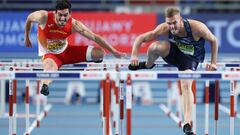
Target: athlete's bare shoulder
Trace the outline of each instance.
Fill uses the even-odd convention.
[[[40,26],[42,28],[44,28],[47,22],[48,15],[48,11],[44,10],[40,10],[36,11],[30,14],[31,17],[30,17],[33,22],[37,22]]]
[[[198,20],[190,19],[188,19],[188,20],[191,26],[192,25],[206,25],[204,23]]]
[[[202,30],[200,29],[207,26],[202,22],[197,20],[189,19],[188,19],[190,26],[192,30],[192,32],[196,32]]]
[[[39,10],[34,12],[40,17],[43,18],[47,18],[48,16],[48,11],[44,10]]]
[[[43,16],[47,16],[48,15],[48,11],[44,10],[39,10],[37,11],[43,15]]]
[[[211,32],[207,26],[202,22],[195,20],[189,20],[190,25],[192,30],[193,36],[197,38],[195,39],[197,39],[201,37],[206,38],[204,39],[210,40],[214,38],[213,34]]]
[[[28,17],[28,19],[29,19],[34,22],[36,22],[40,24],[44,24],[46,21],[48,16],[48,12],[44,10],[37,10],[39,11],[35,11],[31,13]]]
[[[42,15],[42,23],[46,23],[48,16],[48,11],[44,10],[40,10],[40,11]]]
[[[168,35],[169,33],[169,28],[168,24],[164,22],[164,23],[159,24],[154,31],[158,34],[156,35]]]
[[[80,22],[80,21],[74,18],[72,18],[72,24],[74,25],[78,25],[76,24]]]
[[[80,34],[83,30],[83,26],[82,22],[73,18],[72,19],[72,31],[75,32],[80,32]]]

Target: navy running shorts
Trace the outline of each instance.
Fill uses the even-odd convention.
[[[196,71],[199,63],[195,60],[189,56],[185,54],[178,49],[177,45],[176,45],[172,43],[170,43],[170,50],[168,56],[167,56],[164,58],[163,58],[165,62],[167,62],[169,64],[177,67],[179,71],[183,71],[189,69],[195,71]]]

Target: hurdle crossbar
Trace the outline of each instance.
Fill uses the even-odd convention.
[[[240,80],[240,73],[238,72],[224,71],[219,72],[219,71],[210,72],[212,71],[198,71],[194,72],[176,71],[153,71],[155,72],[147,71],[141,71],[137,72],[127,71],[121,71],[120,74],[120,79],[126,80],[128,74],[130,74],[133,81],[134,80],[161,80],[172,79],[174,80],[183,79],[212,80],[218,80],[216,79],[225,80]],[[105,74],[110,74],[111,78],[116,78],[116,73],[118,72],[112,71],[101,71],[103,72],[93,71],[90,72],[86,71],[79,72],[71,71],[58,71],[54,72],[32,71],[0,71],[0,79],[5,80],[17,79],[18,80],[24,80],[28,79],[32,80],[43,79],[64,80],[96,80],[100,80],[105,79]]]

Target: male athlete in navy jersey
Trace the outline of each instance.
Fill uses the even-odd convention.
[[[208,67],[208,70],[216,70],[217,66],[216,66],[218,47],[216,38],[207,27],[205,24],[196,20],[189,19],[185,19],[181,17],[179,9],[174,7],[170,7],[165,10],[165,22],[160,24],[153,30],[140,35],[136,39],[133,45],[131,57],[131,63],[129,66],[129,70],[150,69],[155,66],[154,61],[160,56],[169,64],[173,65],[177,67],[179,71],[195,71],[199,63],[204,61],[205,51],[204,44],[206,39],[211,45],[211,63]],[[192,89],[192,80],[181,80],[182,98],[182,102],[184,118],[184,125],[183,130],[186,135],[193,135],[192,129],[190,125],[192,113],[193,98]],[[157,41],[152,43],[148,49],[146,62],[139,62],[138,57],[138,51],[142,43],[155,39],[160,36],[166,36],[170,39],[167,41]]]

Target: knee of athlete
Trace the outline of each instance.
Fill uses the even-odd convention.
[[[152,43],[150,47],[149,48],[149,52],[154,53],[158,51],[158,44],[156,43]]]
[[[51,69],[50,65],[45,63],[44,65],[43,63],[43,67],[44,71],[51,71]]]
[[[103,49],[99,48],[94,48],[92,54],[92,59],[94,60],[98,60],[103,59],[105,53]]]
[[[44,63],[43,61],[43,67],[44,71],[57,71],[57,66],[54,66],[54,63],[53,63],[49,61],[45,61]]]

